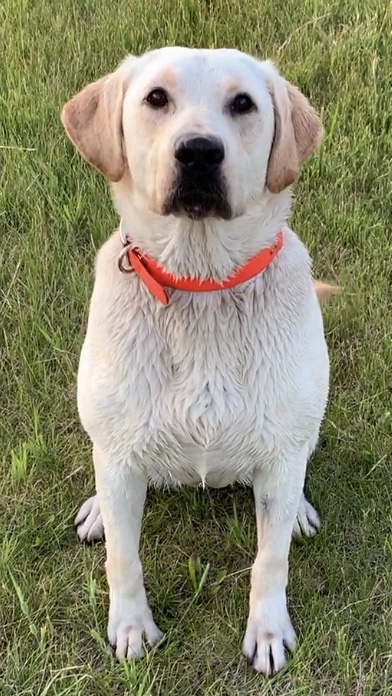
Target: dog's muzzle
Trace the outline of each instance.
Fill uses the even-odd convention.
[[[174,155],[177,165],[178,172],[173,190],[165,204],[164,209],[165,214],[185,213],[189,218],[196,220],[211,216],[230,219],[232,215],[230,206],[227,199],[226,187],[222,173],[222,167],[225,157],[224,143],[217,137],[189,136],[176,144]]]

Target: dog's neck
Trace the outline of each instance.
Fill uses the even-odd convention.
[[[114,201],[122,220],[122,231],[135,245],[165,268],[166,271],[175,275],[220,281],[229,276],[263,248],[271,245],[275,240],[277,234],[285,225],[291,204],[291,198],[289,190],[277,195],[266,192],[260,202],[256,203],[245,214],[228,221],[211,217],[200,221],[193,221],[185,217],[167,216],[158,215],[149,210],[133,196],[122,195],[121,186],[117,185],[114,188]]]

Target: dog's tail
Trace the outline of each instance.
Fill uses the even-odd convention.
[[[329,284],[316,280],[315,285],[316,294],[318,298],[320,303],[322,303],[328,300],[334,295],[338,294],[341,289],[337,286]]]

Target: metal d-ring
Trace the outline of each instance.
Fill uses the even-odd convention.
[[[127,273],[129,274],[134,272],[133,266],[129,264],[128,253],[131,249],[132,247],[132,243],[129,243],[124,246],[118,257],[118,261],[117,262],[119,270],[123,273]],[[124,261],[126,257],[128,260],[128,265],[124,267]]]

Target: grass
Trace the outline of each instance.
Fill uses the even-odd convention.
[[[392,124],[390,78],[392,11],[387,0],[263,0],[111,0],[61,0],[4,0],[0,8],[0,181],[0,358],[0,546],[0,692],[2,696],[205,695],[370,696],[390,693],[392,678],[391,633],[391,597],[392,325],[391,276]],[[71,523],[79,502],[93,491],[93,475],[88,442],[78,423],[75,399],[76,368],[87,316],[95,251],[111,232],[116,220],[103,179],[73,152],[59,122],[60,107],[78,88],[115,67],[124,54],[167,44],[233,46],[276,61],[286,76],[301,87],[322,114],[327,134],[321,150],[305,169],[297,189],[293,225],[312,251],[317,275],[343,284],[343,296],[324,312],[332,365],[331,399],[318,452],[310,466],[308,489],[325,522],[316,540],[292,545],[289,601],[301,644],[286,670],[269,682],[251,672],[238,651],[246,620],[249,571],[255,548],[255,529],[251,491],[246,490],[150,492],[141,547],[149,595],[158,624],[168,633],[167,642],[137,665],[117,666],[105,641],[108,602],[103,547],[80,547],[75,538]]]

